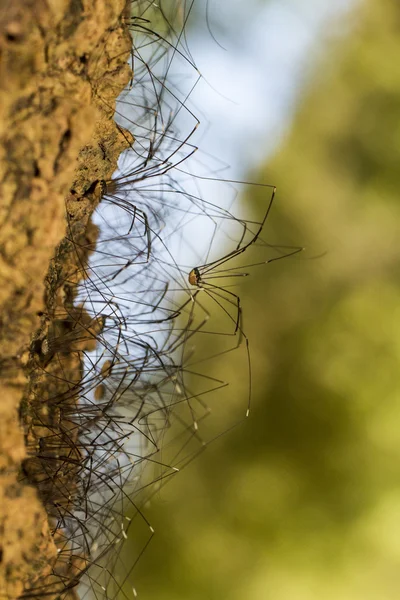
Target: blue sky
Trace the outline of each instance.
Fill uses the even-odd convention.
[[[195,89],[192,99],[195,105],[200,106],[210,124],[202,138],[201,146],[232,165],[231,177],[244,177],[248,168],[264,160],[268,154],[273,152],[290,124],[299,95],[310,77],[327,41],[346,32],[349,26],[348,14],[357,0],[280,0],[276,1],[248,0],[209,0],[208,12],[211,30],[223,49],[212,39],[205,22],[205,12],[206,2],[197,2],[197,27],[188,33],[189,47],[198,67],[204,78]]]

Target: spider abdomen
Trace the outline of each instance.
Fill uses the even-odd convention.
[[[188,278],[189,283],[194,286],[199,286],[200,280],[201,282],[201,277],[199,269],[196,267],[190,271]]]

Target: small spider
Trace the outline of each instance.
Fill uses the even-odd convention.
[[[242,254],[259,239],[270,212],[274,199],[276,190],[275,186],[267,186],[273,189],[263,218],[249,241],[244,242],[245,234],[249,229],[244,225],[242,235],[236,247],[225,255],[215,260],[191,269],[188,276],[189,285],[201,288],[195,292],[193,297],[198,303],[197,294],[201,289],[228,318],[234,326],[232,333],[221,333],[221,335],[239,335],[236,349],[244,338],[246,347],[249,378],[249,395],[246,416],[248,416],[250,408],[252,380],[249,341],[243,327],[243,311],[239,295],[227,288],[232,287],[229,282],[227,286],[221,284],[222,279],[228,282],[234,278],[247,276],[249,273],[241,271],[245,268],[270,263],[300,253],[304,248],[296,247],[286,247],[287,251],[272,258],[251,264],[228,268],[226,264]],[[234,311],[232,315],[232,306]]]

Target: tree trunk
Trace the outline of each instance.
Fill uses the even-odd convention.
[[[70,591],[60,595],[59,580],[64,577],[66,591],[74,586],[74,561],[68,554],[60,561],[61,530],[57,524],[60,514],[52,514],[55,505],[68,510],[67,481],[69,494],[73,494],[73,476],[79,462],[79,450],[72,444],[77,429],[64,423],[60,406],[54,399],[64,397],[63,406],[73,408],[78,392],[82,368],[81,351],[93,347],[96,332],[102,327],[101,319],[91,320],[84,310],[75,306],[76,287],[83,275],[82,268],[96,240],[97,229],[89,219],[100,198],[98,183],[111,177],[119,154],[127,145],[128,136],[115,126],[113,118],[116,97],[131,78],[128,62],[131,40],[124,18],[128,15],[124,0],[13,0],[0,7],[0,153],[0,309],[0,600],[10,600],[21,597],[67,598]],[[67,451],[69,470],[64,471]],[[55,473],[58,477],[57,490],[54,484]]]

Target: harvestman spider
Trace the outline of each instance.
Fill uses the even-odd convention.
[[[279,256],[263,261],[240,267],[233,267],[229,269],[220,269],[221,266],[242,254],[251,246],[256,243],[262,231],[270,212],[274,199],[277,187],[270,185],[265,186],[272,188],[272,194],[265,214],[258,228],[251,239],[244,244],[244,239],[247,229],[247,225],[243,223],[243,232],[236,248],[220,258],[208,263],[195,267],[189,272],[188,279],[190,285],[198,288],[193,297],[194,300],[198,292],[202,290],[223,310],[235,326],[233,333],[226,333],[222,335],[236,335],[239,330],[240,336],[236,346],[227,350],[223,353],[229,352],[239,347],[243,337],[245,341],[248,362],[249,384],[249,396],[246,417],[249,415],[252,389],[251,366],[249,345],[249,341],[247,336],[243,329],[243,313],[240,298],[238,295],[222,286],[213,284],[208,281],[211,279],[216,279],[248,276],[247,272],[232,272],[238,269],[245,268],[273,262],[293,255],[303,251],[302,247],[293,248],[288,252]],[[236,318],[233,317],[223,304],[224,301],[236,307]]]

